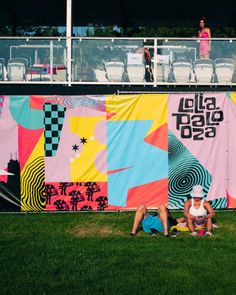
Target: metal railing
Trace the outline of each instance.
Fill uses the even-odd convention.
[[[209,39],[187,38],[93,38],[86,37],[80,38],[72,37],[69,42],[67,37],[0,37],[0,83],[9,84],[62,84],[71,86],[78,84],[109,85],[146,85],[155,87],[159,85],[227,85],[232,86],[236,85],[236,38],[213,38]]]

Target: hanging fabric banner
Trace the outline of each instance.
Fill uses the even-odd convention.
[[[234,136],[232,136],[235,117],[236,108],[229,93],[209,93],[193,93],[173,94],[169,96],[169,101],[168,105],[169,115],[168,121],[169,125],[169,204],[170,208],[183,208],[184,202],[188,197],[193,185],[198,184],[202,185],[208,201],[210,201],[214,208],[227,208],[235,207],[235,198],[236,192],[234,171],[236,166],[234,165],[236,158],[235,150],[236,148],[236,141]]]
[[[168,204],[169,208],[182,209],[184,202],[189,196],[192,186],[196,184],[203,185],[207,198],[215,208],[236,208],[236,187],[234,178],[236,166],[236,144],[232,123],[236,117],[236,97],[234,93],[185,93],[181,94],[150,94],[128,95],[86,96],[0,96],[0,211],[54,211],[123,210],[136,209],[139,204],[146,204],[148,208],[157,208],[159,204]]]

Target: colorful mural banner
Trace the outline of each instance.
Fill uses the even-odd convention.
[[[153,209],[164,203],[171,209],[182,209],[193,185],[199,184],[203,186],[206,196],[214,208],[236,208],[236,172],[236,141],[233,128],[236,117],[236,94],[222,92],[208,93],[156,94],[89,96],[0,96],[0,211],[54,211],[123,210],[136,209],[138,205],[144,204]]]

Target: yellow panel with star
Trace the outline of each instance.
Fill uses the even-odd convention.
[[[70,117],[70,132],[77,134],[80,138],[85,137],[87,140],[80,152],[76,154],[74,158],[71,161],[71,181],[76,182],[78,181],[83,182],[107,182],[106,163],[106,158],[103,159],[104,163],[101,164],[105,167],[105,174],[103,168],[103,172],[98,170],[97,165],[95,165],[96,157],[99,155],[97,154],[102,152],[106,153],[106,143],[100,142],[97,136],[95,130],[99,129],[98,124],[105,120],[104,116],[98,117]],[[106,124],[102,124],[98,132],[106,132],[105,128]]]

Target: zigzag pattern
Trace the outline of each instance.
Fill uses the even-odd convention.
[[[44,157],[39,157],[35,159],[30,163],[26,166],[24,171],[21,175],[21,211],[41,211],[45,209],[46,203],[44,195],[44,191],[45,187],[44,188],[45,179],[44,174],[45,176],[44,167],[45,167],[44,162]]]

